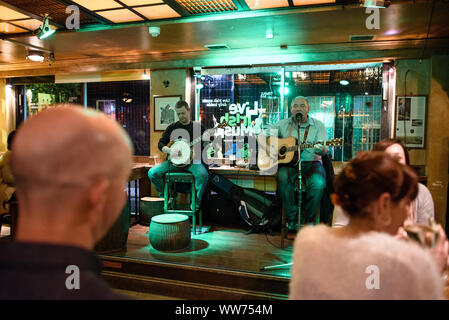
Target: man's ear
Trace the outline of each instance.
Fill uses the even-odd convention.
[[[88,200],[90,209],[88,215],[88,219],[93,230],[98,230],[98,228],[101,223],[100,221],[103,221],[103,217],[102,213],[104,212],[104,208],[106,204],[107,198],[107,190],[110,184],[110,182],[106,179],[102,179],[93,184],[89,189]]]

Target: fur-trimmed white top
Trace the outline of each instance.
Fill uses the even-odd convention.
[[[314,227],[304,227],[299,233],[294,242],[294,252],[289,299],[438,299],[443,299],[444,282],[433,258],[429,252],[415,244],[399,240],[385,233],[373,232],[366,233],[356,238],[343,237],[332,234],[330,228],[324,225],[319,225]]]

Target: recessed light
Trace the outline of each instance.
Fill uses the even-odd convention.
[[[37,62],[42,62],[46,59],[45,58],[42,52],[38,51],[31,50],[33,51],[29,51],[26,58],[32,61]]]

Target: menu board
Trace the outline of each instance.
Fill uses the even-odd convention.
[[[402,141],[406,147],[417,148],[424,148],[425,138],[426,103],[426,96],[397,96],[396,103],[395,137]]]

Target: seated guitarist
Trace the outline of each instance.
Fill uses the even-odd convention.
[[[326,174],[321,161],[321,156],[327,154],[328,149],[325,145],[317,144],[312,148],[301,150],[301,166],[302,178],[305,183],[307,194],[306,199],[302,198],[302,203],[306,205],[301,214],[305,223],[313,221],[315,215],[326,187]],[[292,136],[298,139],[298,124],[300,127],[301,143],[308,143],[327,140],[327,133],[324,125],[321,121],[307,116],[310,109],[308,101],[305,97],[296,97],[291,104],[290,109],[291,113],[291,117],[279,121],[269,129],[278,129],[278,138],[286,138]],[[284,165],[279,163],[277,179],[278,190],[285,212],[289,232],[296,232],[299,227],[297,217],[298,208],[294,193],[298,178],[298,168],[297,163],[293,163]],[[303,138],[306,133],[306,139]]]
[[[208,172],[202,162],[202,152],[195,152],[193,162],[183,167],[176,167],[168,160],[151,168],[148,173],[148,177],[153,184],[160,197],[164,197],[164,175],[169,171],[174,172],[187,171],[192,173],[195,178],[195,187],[197,191],[197,195],[196,210],[199,210],[203,193],[207,184],[208,176]],[[174,152],[168,145],[170,141],[176,140],[181,137],[190,141],[197,138],[194,134],[199,135],[203,134],[204,128],[200,123],[191,121],[190,116],[190,109],[188,104],[186,101],[180,100],[175,104],[175,111],[178,117],[179,121],[171,124],[167,127],[158,143],[158,149],[170,156]]]

